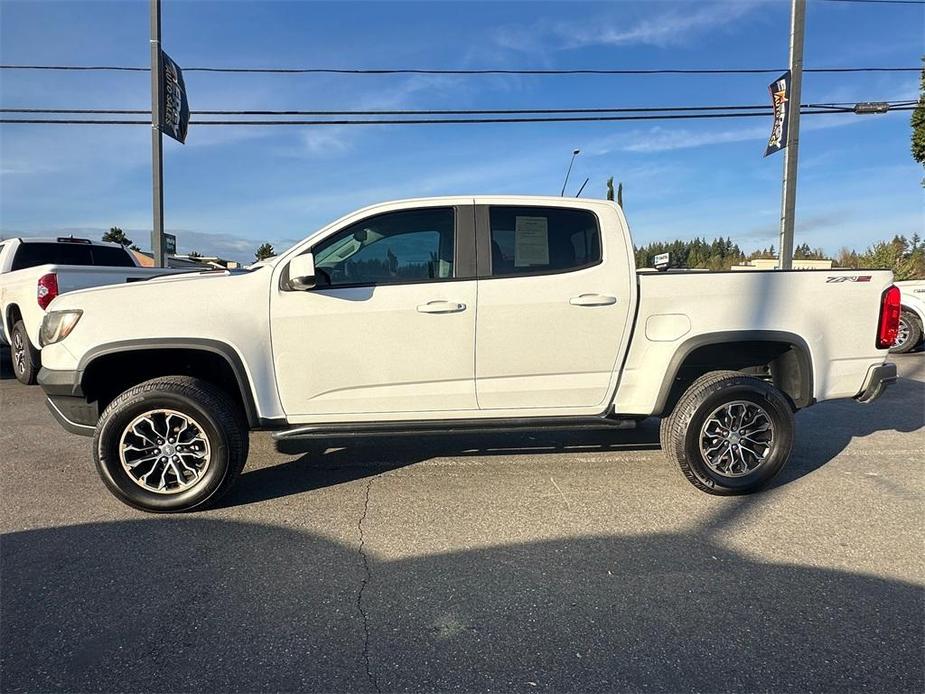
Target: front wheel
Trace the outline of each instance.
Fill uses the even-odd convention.
[[[710,372],[696,380],[683,394],[671,415],[661,423],[661,445],[668,457],[676,463],[689,482],[702,491],[717,495],[729,495],[749,493],[764,487],[782,469],[789,459],[794,437],[793,411],[787,398],[774,386],[756,378],[733,371]]]
[[[143,511],[165,513],[198,510],[215,503],[234,484],[247,458],[248,431],[234,403],[224,392],[210,383],[190,377],[173,376],[149,380],[122,393],[103,412],[93,440],[94,457],[98,471],[107,488],[123,503]]]

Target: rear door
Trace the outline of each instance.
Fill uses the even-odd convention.
[[[593,207],[579,209],[567,207],[490,204],[476,207],[479,270],[476,334],[476,391],[480,409],[513,409],[604,408],[616,364],[628,332],[632,297],[632,270],[628,265],[623,230],[604,225]]]

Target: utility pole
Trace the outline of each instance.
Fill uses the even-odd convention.
[[[163,205],[163,153],[162,134],[160,129],[161,115],[161,88],[162,72],[161,45],[161,0],[150,0],[151,86],[152,146],[152,182],[153,204],[153,223],[151,235],[151,243],[155,267],[165,267],[164,248]]]
[[[800,114],[806,0],[792,0],[792,8],[790,42],[790,60],[791,82],[788,107],[788,127],[783,176],[779,249],[779,269],[791,269],[792,265],[798,160]]]

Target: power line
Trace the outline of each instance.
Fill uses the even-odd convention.
[[[326,74],[349,75],[382,75],[405,74],[430,75],[532,75],[536,76],[563,75],[714,75],[739,74],[774,74],[782,72],[785,68],[687,68],[601,69],[591,68],[561,69],[452,69],[382,68],[263,68],[237,67],[184,67],[183,72],[244,73],[267,74]],[[80,71],[108,71],[149,72],[151,68],[143,67],[100,65],[83,66],[71,65],[19,65],[5,64],[0,66],[1,70]],[[813,73],[918,72],[922,67],[825,67],[821,68],[805,68],[804,72]]]
[[[336,126],[405,125],[533,123],[637,121],[648,120],[676,120],[755,117],[767,117],[767,113],[737,112],[721,113],[659,114],[603,116],[552,117],[482,118],[420,119],[290,120],[232,120],[228,121],[210,120],[190,121],[190,125],[217,126]],[[117,125],[151,125],[147,120],[71,119],[0,119],[0,124]],[[844,113],[855,113],[852,108],[831,109],[831,108],[800,111],[806,115]],[[914,106],[891,107],[890,111],[912,111]]]
[[[752,105],[679,106],[649,107],[569,108],[480,109],[331,110],[193,110],[192,115],[280,116],[295,115],[325,116],[456,115],[499,115],[649,113],[728,111],[758,111],[769,113],[773,108],[766,104]],[[92,109],[70,108],[0,108],[0,113],[127,115],[149,115],[150,109]],[[851,110],[857,102],[805,103],[800,108]],[[917,103],[915,99],[897,100],[880,100],[890,107],[904,106]]]
[[[925,5],[925,0],[817,0],[821,2],[842,3],[873,4],[887,4],[910,5]]]

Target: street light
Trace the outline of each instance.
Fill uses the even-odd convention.
[[[574,149],[573,152],[562,189],[559,197],[564,197],[564,194],[575,157],[580,153],[580,149]]]

